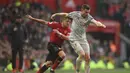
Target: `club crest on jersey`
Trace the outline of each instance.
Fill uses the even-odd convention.
[[[67,30],[65,30],[64,33],[67,34]]]
[[[89,20],[86,21],[85,19],[78,17],[77,18],[80,24],[81,25],[85,26],[85,25],[88,21]]]
[[[59,28],[56,29],[59,30]]]

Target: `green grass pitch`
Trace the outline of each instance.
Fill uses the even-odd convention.
[[[130,73],[130,69],[117,69],[109,70],[95,69],[96,70],[91,70],[91,73]],[[62,70],[58,69],[58,71],[57,69],[55,73],[75,73],[74,70]],[[23,73],[36,73],[36,71],[26,71]],[[2,71],[1,71],[0,72],[1,73],[13,73],[9,71],[4,72]],[[51,73],[48,71],[44,72],[47,73]],[[82,73],[84,73],[84,71],[79,72]]]

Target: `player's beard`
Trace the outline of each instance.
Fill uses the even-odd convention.
[[[88,16],[86,14],[82,14],[82,17],[85,18]]]

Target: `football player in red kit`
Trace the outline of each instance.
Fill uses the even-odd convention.
[[[41,19],[33,18],[32,16],[28,15],[26,17],[32,20],[40,23],[43,24],[47,25],[52,28],[52,31],[50,35],[50,41],[49,41],[47,49],[48,49],[49,53],[46,59],[46,61],[42,67],[41,67],[37,73],[44,73],[50,66],[52,67],[50,72],[53,73],[54,73],[54,71],[56,68],[65,57],[66,54],[64,52],[61,48],[61,46],[64,40],[68,40],[68,36],[70,32],[71,31],[69,26],[71,23],[71,19],[68,17],[64,17],[61,21],[61,23],[57,22],[49,22]]]

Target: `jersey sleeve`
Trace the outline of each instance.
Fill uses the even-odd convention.
[[[88,22],[84,25],[86,26],[90,25],[90,22],[91,24],[93,19],[94,19],[89,13],[88,16],[86,20]]]
[[[88,17],[88,21],[91,22],[92,19],[94,19],[89,13]]]
[[[56,22],[48,22],[48,26],[53,29],[54,29],[58,28],[58,24],[60,23]]]
[[[71,18],[74,18],[76,15],[77,14],[76,11],[72,11],[74,12],[71,12],[67,15]]]

